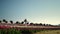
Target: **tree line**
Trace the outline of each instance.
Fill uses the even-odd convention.
[[[26,18],[25,20],[21,22],[17,21],[16,20],[15,24],[24,24],[28,25],[29,24],[29,25],[40,26],[53,26],[50,24],[44,24],[40,23],[40,24],[35,23],[37,24],[31,23],[30,24],[27,20]],[[0,24],[4,22],[5,23],[7,24],[9,22],[5,19],[1,20],[0,19]],[[14,23],[12,20],[8,21],[12,24]]]

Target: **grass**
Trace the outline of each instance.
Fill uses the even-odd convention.
[[[42,31],[41,31],[33,34],[60,34],[60,30],[46,30]]]
[[[18,30],[14,28],[10,29],[0,29],[0,34],[60,34],[60,30]]]

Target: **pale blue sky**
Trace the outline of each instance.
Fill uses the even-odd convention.
[[[28,19],[29,22],[34,22],[34,23],[38,22],[38,23],[42,22],[42,23],[55,24],[60,24],[60,0],[0,0],[0,20],[5,19],[9,21],[10,20],[17,21],[21,21],[25,19],[25,18]]]

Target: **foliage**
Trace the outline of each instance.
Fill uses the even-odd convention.
[[[13,28],[9,29],[0,29],[0,34],[60,34],[60,30],[20,30]]]
[[[14,28],[10,28],[12,29],[0,29],[0,34],[32,34],[36,31],[28,30],[18,30]]]
[[[11,19],[10,23],[13,24],[13,21]]]
[[[0,34],[20,34],[22,33],[18,30],[14,29],[0,29]]]

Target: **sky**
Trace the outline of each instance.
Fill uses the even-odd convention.
[[[53,24],[53,25],[60,24],[60,0],[0,0],[0,20],[4,19],[8,20],[6,21],[13,20],[15,22],[16,21],[20,21],[20,22],[24,20],[25,19],[27,19],[29,22],[38,23]]]

